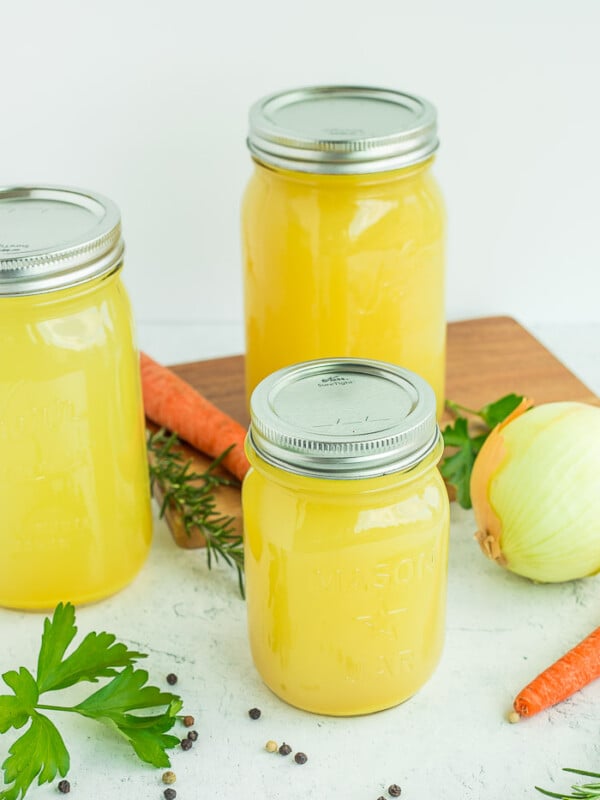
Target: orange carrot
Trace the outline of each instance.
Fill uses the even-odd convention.
[[[146,416],[155,423],[169,430],[209,456],[217,457],[230,446],[234,445],[222,462],[225,467],[241,481],[250,467],[244,451],[245,429],[238,423],[211,403],[191,386],[166,367],[164,367],[142,352],[140,358],[143,398]]]
[[[521,717],[528,717],[562,701],[592,681],[600,677],[600,626],[539,675],[519,693],[513,703],[514,711]]]

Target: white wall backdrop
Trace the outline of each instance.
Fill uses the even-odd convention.
[[[600,4],[595,0],[505,0],[501,2],[424,0],[327,0],[228,2],[193,0],[107,0],[92,4],[75,0],[0,0],[0,184],[51,182],[87,187],[111,196],[121,208],[128,251],[125,275],[139,323],[169,322],[238,324],[242,317],[238,204],[252,166],[245,145],[247,108],[255,99],[270,91],[313,83],[360,83],[396,87],[424,95],[438,106],[441,143],[436,170],[446,197],[449,219],[447,310],[450,319],[506,312],[526,323],[600,320],[600,101]]]

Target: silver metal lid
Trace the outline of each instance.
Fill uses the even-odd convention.
[[[124,247],[121,235],[120,212],[113,202],[98,194],[73,188],[53,186],[0,188],[0,296],[36,294],[65,288],[85,282],[117,269],[121,263]]]
[[[379,88],[347,86],[325,86],[303,88],[272,94],[259,100],[250,108],[248,146],[257,161],[298,172],[341,174],[358,174],[393,170],[419,163],[430,157],[438,147],[436,111],[433,105],[423,98],[403,92]]]
[[[425,458],[435,447],[439,439],[434,392],[424,379],[409,371],[381,361],[346,358],[311,360],[272,373],[255,388],[250,401],[251,423],[248,436],[250,443],[262,459],[289,472],[320,478],[354,479],[378,476],[411,468]]]

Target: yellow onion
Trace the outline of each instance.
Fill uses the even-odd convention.
[[[561,582],[600,573],[600,408],[577,402],[549,403],[527,410],[530,403],[524,401],[508,418],[490,433],[475,461],[471,478],[471,496],[478,529],[476,536],[484,553],[505,568],[539,582]]]

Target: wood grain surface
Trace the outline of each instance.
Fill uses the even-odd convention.
[[[563,400],[576,400],[600,405],[600,400],[531,334],[511,317],[485,317],[448,324],[447,377],[446,397],[466,406],[478,408],[510,392],[527,395],[537,404]],[[249,424],[244,392],[243,356],[232,356],[224,358],[173,365],[172,370],[201,392],[216,405],[244,425]],[[236,518],[241,532],[241,512],[239,489],[222,490],[218,498],[219,510]],[[202,537],[188,537],[171,517],[169,525],[177,543],[184,547],[197,547],[203,544]],[[185,452],[193,461],[199,472],[211,462],[192,448],[185,447]]]

